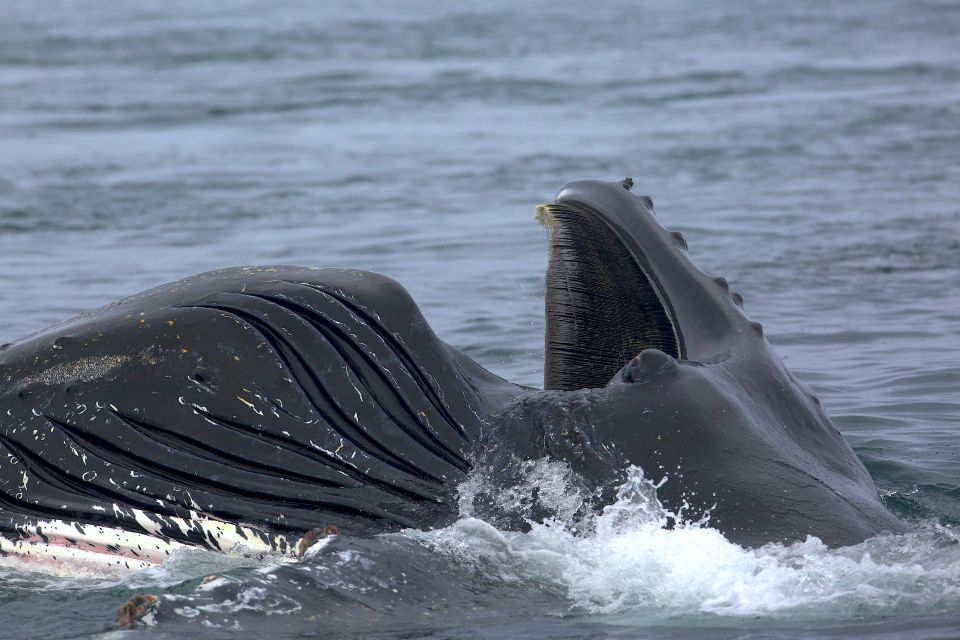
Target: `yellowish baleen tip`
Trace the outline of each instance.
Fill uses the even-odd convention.
[[[552,227],[554,223],[554,217],[553,212],[555,205],[551,204],[539,204],[535,210],[535,220],[541,225],[548,228]]]

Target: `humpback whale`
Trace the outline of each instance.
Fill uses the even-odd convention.
[[[704,516],[734,543],[751,546],[817,537],[830,546],[849,545],[884,531],[901,532],[905,526],[884,507],[870,476],[810,390],[786,369],[725,279],[706,275],[689,259],[684,237],[659,225],[651,199],[632,193],[632,182],[579,181],[565,184],[552,204],[539,206],[536,217],[548,228],[544,388],[528,388],[500,379],[436,336],[403,286],[384,276],[360,270],[279,266],[232,268],[200,274],[124,298],[0,348],[0,551],[35,558],[67,558],[146,567],[180,545],[294,554],[304,532],[327,529],[363,536],[402,529],[443,527],[459,517],[457,488],[476,468],[488,469],[491,487],[510,484],[515,462],[548,458],[568,465],[599,507],[612,501],[627,468],[639,466],[656,482],[663,506],[694,519]],[[525,526],[502,513],[489,514],[510,526]]]

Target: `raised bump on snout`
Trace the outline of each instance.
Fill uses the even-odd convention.
[[[682,233],[677,231],[671,231],[670,234],[675,244],[680,247],[684,250],[688,250],[688,245],[686,240]]]
[[[677,367],[676,360],[668,354],[658,349],[652,348],[643,351],[624,366],[620,378],[624,383],[632,383],[662,375]]]

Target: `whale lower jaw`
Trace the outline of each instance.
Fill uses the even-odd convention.
[[[154,567],[164,562],[174,551],[197,546],[184,544],[162,535],[133,532],[117,527],[60,520],[39,520],[34,523],[16,526],[15,533],[7,532],[0,534],[0,564],[12,564],[55,575],[75,576],[93,572],[115,576]],[[300,540],[289,540],[281,536],[270,535],[253,528],[207,518],[186,519],[165,517],[166,521],[172,521],[184,531],[192,530],[203,534],[204,538],[217,542],[206,547],[222,552],[245,556],[295,557]],[[148,517],[137,519],[152,522]]]

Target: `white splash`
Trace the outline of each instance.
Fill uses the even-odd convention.
[[[615,501],[594,518],[590,534],[575,533],[573,523],[559,518],[542,523],[531,522],[528,533],[505,532],[469,515],[448,528],[436,531],[406,533],[451,559],[483,571],[493,579],[554,590],[568,598],[572,610],[601,614],[638,614],[646,620],[702,614],[737,617],[762,616],[821,619],[826,613],[840,619],[915,610],[960,607],[960,532],[933,524],[909,535],[880,535],[859,545],[831,550],[814,537],[792,545],[771,544],[758,549],[746,549],[730,542],[704,522],[687,522],[665,509],[656,496],[657,486],[644,477],[642,469],[632,468]],[[673,529],[664,529],[669,517],[681,523]],[[553,482],[547,484],[547,492],[557,491]],[[535,484],[537,472],[529,477]],[[463,490],[470,495],[469,483]]]
[[[476,501],[484,501],[501,512],[517,514],[529,520],[534,503],[555,515],[560,521],[571,522],[588,497],[585,492],[574,486],[574,473],[567,463],[546,457],[535,460],[512,459],[510,463],[519,476],[517,483],[493,489],[493,470],[487,467],[477,468],[458,488],[460,515],[467,517],[477,516]]]

